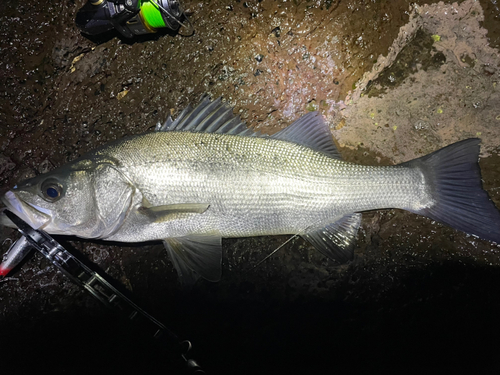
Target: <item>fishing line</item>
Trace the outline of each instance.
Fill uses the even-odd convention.
[[[120,312],[122,316],[137,324],[143,331],[166,349],[171,358],[176,360],[173,364],[182,366],[186,374],[199,375],[205,374],[198,363],[189,355],[193,345],[187,340],[182,340],[172,331],[131,300],[123,285],[115,281],[101,269],[75,250],[71,251],[63,247],[48,234],[40,230],[33,229],[32,227],[10,211],[4,210],[5,215],[16,225],[23,236],[14,244],[19,243],[16,248],[26,254],[34,248],[52,263],[57,269],[74,283],[91,294],[95,298],[108,307]]]
[[[251,268],[243,272],[244,274],[250,271],[251,271],[257,267],[273,255],[279,250],[283,247],[293,239],[299,236],[297,235],[299,234],[295,234],[274,250],[263,259],[261,260],[255,265]]]
[[[184,15],[185,19],[189,25],[189,28],[185,25],[175,17],[166,9],[160,5],[160,3],[154,0],[152,2],[157,5],[159,9],[165,13],[176,22],[181,26],[189,30],[190,28],[192,31],[192,33],[184,36],[189,36],[193,35],[195,30],[193,26],[180,3],[178,3],[178,8],[179,6],[180,13]]]

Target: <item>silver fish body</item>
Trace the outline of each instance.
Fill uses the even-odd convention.
[[[398,208],[425,215],[486,239],[498,242],[500,238],[496,224],[500,223],[500,214],[481,187],[477,162],[479,140],[466,140],[422,158],[395,166],[381,167],[358,165],[341,160],[328,128],[316,112],[306,115],[275,136],[259,136],[246,129],[219,100],[212,102],[206,98],[196,107],[186,109],[175,122],[169,120],[155,132],[129,137],[104,146],[63,167],[20,184],[2,198],[8,208],[36,227],[51,233],[126,242],[163,240],[179,274],[187,280],[194,280],[199,274],[210,281],[220,278],[221,238],[281,234],[299,234],[328,256],[344,261],[352,257],[353,246],[362,211],[385,208]]]
[[[401,167],[366,167],[334,159],[323,153],[298,144],[274,139],[207,133],[177,132],[157,133],[136,136],[106,148],[105,164],[110,162],[128,184],[123,186],[125,190],[118,196],[127,197],[133,193],[133,212],[139,212],[144,199],[153,207],[187,204],[207,205],[207,209],[201,214],[180,212],[170,213],[166,219],[152,223],[147,215],[128,215],[111,234],[101,238],[119,241],[132,242],[185,236],[216,231],[223,237],[239,237],[263,235],[304,233],[311,226],[323,226],[350,213],[385,207],[413,209],[429,203],[431,197],[426,191],[422,174],[418,169]],[[117,190],[107,190],[99,199],[108,202],[116,202]],[[91,155],[97,165],[104,162]]]

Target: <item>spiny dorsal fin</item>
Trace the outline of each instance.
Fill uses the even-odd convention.
[[[196,107],[187,106],[180,114],[174,122],[169,116],[164,124],[158,123],[155,130],[158,131],[183,131],[232,134],[233,135],[267,137],[267,135],[263,135],[248,128],[244,122],[237,116],[233,115],[233,109],[223,102],[220,97],[212,102],[208,95],[204,95]],[[336,147],[328,125],[324,123],[322,116],[317,112],[312,112],[303,116],[281,131],[273,135],[272,138],[291,142],[303,145],[325,153],[331,157],[338,159],[342,158]]]
[[[184,131],[214,133],[221,133],[237,135],[252,136],[258,135],[246,126],[244,122],[237,116],[233,115],[233,109],[223,102],[221,98],[211,101],[209,97],[204,95],[197,106],[193,108],[189,106],[184,109],[174,122],[169,116],[163,125],[158,122],[155,131]]]
[[[291,142],[303,145],[311,148],[315,150],[323,152],[336,159],[342,159],[342,158],[336,147],[330,130],[327,124],[323,121],[323,117],[317,112],[311,112],[298,119],[286,128],[273,135],[272,138]]]
[[[346,262],[353,259],[353,253],[358,231],[361,221],[361,213],[356,213],[345,216],[333,223],[321,228],[312,228],[307,230],[305,234],[300,235],[305,239],[311,243],[318,251],[329,258],[334,259],[342,263]]]

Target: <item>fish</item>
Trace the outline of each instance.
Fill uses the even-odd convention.
[[[162,241],[182,283],[191,284],[201,277],[209,281],[220,281],[222,269],[222,238],[293,234],[301,236],[327,257],[343,263],[352,260],[362,212],[381,209],[396,208],[422,215],[483,239],[500,244],[500,212],[482,187],[479,163],[480,140],[476,138],[460,141],[422,157],[393,166],[365,166],[342,160],[329,127],[318,112],[308,113],[274,135],[259,134],[248,127],[221,98],[213,100],[204,95],[197,106],[187,106],[174,121],[170,116],[164,124],[158,123],[155,131],[126,137],[104,145],[63,166],[20,183],[7,192],[1,199],[7,208],[33,227],[55,235],[70,235],[82,238],[126,242]],[[2,225],[15,226],[3,213],[0,218]]]

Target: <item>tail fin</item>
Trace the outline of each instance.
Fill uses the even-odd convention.
[[[480,139],[474,138],[461,141],[446,147],[426,156],[404,163],[405,165],[420,168],[424,174],[426,180],[431,186],[434,202],[432,206],[414,212],[442,222],[462,231],[500,244],[500,212],[490,199],[487,192],[482,187],[480,169],[478,164]]]

